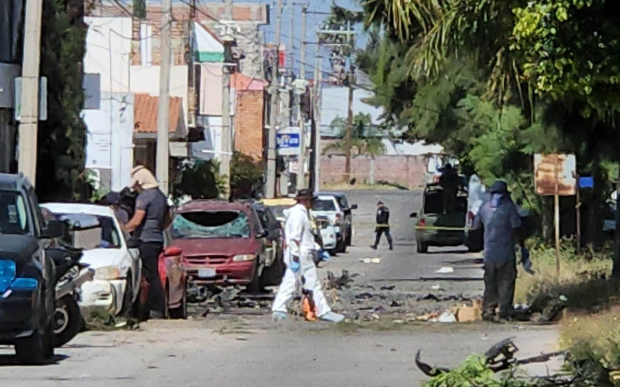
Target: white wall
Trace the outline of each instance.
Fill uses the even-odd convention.
[[[101,100],[101,110],[83,110],[83,118],[88,128],[86,155],[86,167],[94,169],[111,169],[111,188],[116,191],[120,191],[124,187],[128,185],[130,180],[130,172],[133,165],[133,141],[134,119],[134,98],[132,93],[102,93]]]
[[[160,83],[160,66],[131,66],[131,91],[135,93],[146,93],[158,96]],[[188,124],[188,66],[184,65],[182,66],[174,66],[171,68],[170,87],[170,96],[175,97],[181,97],[183,100],[184,122]]]
[[[86,17],[85,20],[89,27],[86,40],[86,53],[84,61],[84,69],[86,73],[97,73],[101,75],[101,92],[130,92],[131,43],[132,29],[132,22],[130,18],[110,18]]]

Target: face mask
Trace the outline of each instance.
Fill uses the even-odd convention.
[[[500,206],[505,200],[506,197],[505,194],[501,193],[496,193],[491,195],[491,206],[492,208],[496,208]]]

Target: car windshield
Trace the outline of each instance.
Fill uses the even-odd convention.
[[[292,207],[293,206],[269,206],[273,213],[276,218],[284,218],[286,217],[284,213],[284,211]]]
[[[22,195],[15,191],[0,191],[0,233],[6,234],[23,235],[28,234],[30,230],[30,225],[28,219],[26,203]]]
[[[174,239],[234,238],[249,238],[251,233],[250,228],[250,222],[246,214],[240,211],[200,211],[198,212],[187,212],[177,214],[172,224],[171,234]]]
[[[312,208],[313,211],[336,211],[336,207],[333,199],[318,199],[314,201]]]
[[[121,234],[112,217],[104,216],[98,216],[86,214],[86,215],[95,217],[98,222],[98,226],[93,228],[74,232],[74,239],[73,243],[75,247],[83,248],[87,249],[91,246],[96,246],[96,248],[111,249],[119,249],[121,246]],[[60,220],[79,220],[81,214],[54,214],[55,219]],[[90,232],[92,229],[92,235]]]

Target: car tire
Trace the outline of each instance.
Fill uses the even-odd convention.
[[[251,293],[252,294],[257,294],[261,292],[262,288],[259,274],[258,261],[257,259],[257,266],[254,271],[250,282],[246,287],[247,292]]]
[[[352,226],[351,226],[347,235],[346,240],[345,242],[347,246],[352,246],[352,237],[353,231]]]
[[[183,294],[181,305],[180,307],[168,310],[168,315],[170,319],[187,319],[188,313],[187,290],[188,289],[184,289]],[[170,291],[169,290],[167,285],[166,292]],[[168,299],[169,296],[165,298]],[[166,306],[167,308],[167,303]]]
[[[49,363],[54,357],[53,332],[53,324],[51,320],[50,322],[45,323],[43,328],[37,329],[30,337],[19,339],[15,344],[16,355],[19,363],[27,365],[44,365]],[[45,311],[42,312],[45,316]]]
[[[78,305],[73,295],[69,294],[58,300],[56,306],[53,322],[53,346],[56,348],[62,347],[70,341],[81,332],[85,325],[84,319],[81,313]],[[63,318],[64,322],[63,326],[57,327],[56,323],[59,322],[58,318]],[[58,316],[58,314],[62,314],[62,316]],[[62,330],[58,331],[60,327]]]
[[[347,249],[347,245],[345,240],[343,239],[337,243],[336,250],[335,248],[336,253],[346,253]]]
[[[272,286],[278,286],[281,284],[285,269],[283,261],[281,257],[278,257],[271,267],[265,268],[260,279],[261,287]]]
[[[421,242],[418,241],[417,244],[417,253],[424,254],[428,252],[428,244]]]
[[[133,289],[132,277],[132,273],[128,271],[127,278],[127,283],[123,297],[122,306],[120,315],[126,318],[136,317],[137,306],[137,302],[134,302],[133,295],[134,290]],[[136,300],[140,300],[140,293],[136,299]]]

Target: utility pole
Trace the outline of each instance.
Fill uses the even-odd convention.
[[[270,122],[268,142],[267,167],[267,175],[266,198],[275,198],[276,172],[276,133],[277,127],[279,87],[278,76],[279,54],[281,39],[282,0],[278,0],[276,22],[276,55],[275,62],[272,68],[271,90],[270,91],[271,97]]]
[[[350,69],[348,76],[348,107],[347,124],[345,140],[345,154],[346,158],[345,167],[345,182],[348,183],[351,181],[351,142],[353,123],[353,107],[354,87],[353,89],[354,81],[354,66],[351,64]]]
[[[31,184],[36,185],[37,149],[37,144],[39,113],[40,55],[43,0],[27,0],[26,4],[25,21],[24,48],[22,71],[22,91],[19,131],[19,147],[18,164],[19,170],[30,180]]]
[[[315,144],[314,153],[314,190],[315,194],[320,192],[321,185],[320,180],[320,168],[321,146],[321,136],[320,132],[321,126],[321,102],[320,97],[321,93],[322,73],[322,57],[320,57],[320,45],[317,45],[316,54],[316,60],[314,80],[314,91],[313,95],[314,99],[314,110],[313,108],[314,116],[314,140]]]
[[[171,0],[162,0],[162,6],[163,16],[161,22],[161,43],[160,78],[160,89],[158,101],[157,129],[156,172],[161,191],[167,196],[169,189],[169,136],[170,130],[169,109],[170,105],[169,102],[170,76],[172,56],[171,49],[171,24],[172,20],[171,7]]]
[[[305,169],[307,148],[305,132],[305,119],[302,110],[302,98],[307,90],[302,93],[298,93],[297,99],[298,105],[298,121],[300,133],[300,154],[298,159],[299,171],[298,189],[303,189],[307,188],[306,172]],[[301,80],[305,85],[305,70],[303,62],[305,61],[305,52],[306,46],[305,42],[306,24],[306,18],[307,6],[304,4],[302,12],[302,31],[301,38],[302,42],[301,47],[301,66],[300,68]]]
[[[226,32],[223,39],[225,53],[224,58],[225,58],[222,71],[222,151],[220,161],[220,176],[224,178],[225,191],[224,194],[227,199],[230,195],[231,162],[232,154],[232,129],[230,113],[230,94],[231,90],[230,81],[231,63],[227,63],[227,59],[231,57],[230,51],[234,38],[231,33],[230,25],[226,25]],[[225,0],[225,11],[222,19],[225,21],[232,21],[232,17],[233,7],[232,0]]]
[[[304,4],[302,10],[302,27],[301,44],[300,67],[300,75],[302,79],[306,79],[306,72],[305,74],[306,68],[305,64],[306,56],[306,49],[307,45],[306,38],[306,20],[308,9],[308,4]]]
[[[295,42],[295,5],[292,0],[289,0],[290,12],[291,24],[290,28],[289,45],[288,49],[286,51],[287,63],[287,68],[289,73],[290,81],[292,81],[294,63],[293,59],[295,48],[294,50]]]

